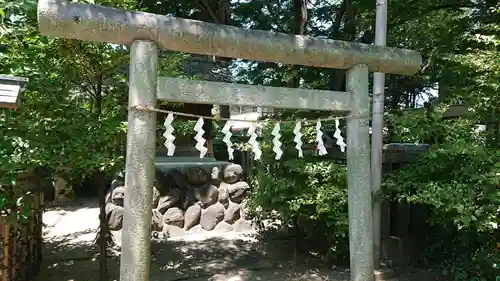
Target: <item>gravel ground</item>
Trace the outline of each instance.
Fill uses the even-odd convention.
[[[295,256],[291,250],[294,248],[291,241],[283,240],[260,241],[252,237],[231,235],[219,236],[208,236],[199,234],[182,240],[152,241],[151,281],[260,281],[264,280],[283,281],[317,281],[324,280],[339,281],[348,280],[348,272],[344,270],[329,270],[320,260]],[[79,202],[48,210],[44,213],[44,260],[40,274],[34,281],[97,281],[99,274],[97,248],[93,243],[98,224],[98,210],[96,202]],[[119,275],[119,250],[108,257],[108,264],[110,280],[117,280]],[[428,277],[413,274],[412,280],[429,280]],[[118,244],[121,237],[121,232],[114,232]],[[399,280],[411,280],[405,278]]]

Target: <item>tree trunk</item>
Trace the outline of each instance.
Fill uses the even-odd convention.
[[[200,5],[202,9],[206,10],[210,16],[211,22],[219,24],[229,25],[231,19],[230,16],[230,1],[228,0],[209,1],[205,0],[200,0],[201,5]],[[229,105],[219,105],[219,114],[220,118],[226,119],[230,119],[230,109]],[[230,58],[218,58],[219,60],[226,61],[230,64],[231,60]],[[224,120],[220,125],[224,125]]]
[[[293,0],[292,5],[293,12],[294,16],[293,21],[293,34],[298,35],[304,35],[307,21],[308,17],[307,5],[307,1],[303,0]],[[292,88],[297,88],[300,86],[301,74],[301,67],[297,66],[292,66],[292,77],[288,84]]]
[[[230,116],[230,109],[229,105],[219,105],[219,114],[220,118],[224,118],[228,119]],[[223,121],[222,123],[224,123]]]
[[[331,29],[331,37],[338,40],[343,38],[341,29],[342,25],[342,20],[346,12],[346,5],[347,7],[346,1],[348,0],[344,0],[340,5],[336,11],[335,10],[334,22]],[[345,71],[337,69],[332,69],[328,72],[330,72],[329,85],[329,90],[340,91],[344,91],[345,85],[344,87],[345,81]]]
[[[97,240],[100,254],[99,259],[100,277],[100,281],[107,281],[108,277],[107,260],[108,225],[107,223],[105,206],[106,204],[105,200],[106,192],[106,182],[105,173],[102,171],[96,171],[94,175],[94,179],[97,186],[98,191],[98,195],[99,209],[100,210],[99,217],[100,226],[98,235],[99,239]],[[103,75],[101,74],[97,76],[97,84],[95,96],[95,112],[97,120],[99,120],[102,113],[102,103],[103,95],[102,97],[103,87]],[[95,149],[101,149],[100,147]]]

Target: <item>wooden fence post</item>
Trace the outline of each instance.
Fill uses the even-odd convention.
[[[2,218],[3,220],[2,227],[3,225],[3,259],[2,263],[3,267],[2,270],[2,281],[10,281],[9,274],[9,252],[10,240],[9,242],[10,234],[10,225],[6,222],[4,218]]]
[[[11,231],[11,241],[10,245],[11,253],[11,262],[10,266],[11,266],[10,270],[11,270],[10,276],[11,280],[15,280],[16,276],[16,270],[18,266],[17,255],[17,249],[18,227],[18,221],[17,214],[18,216],[17,207],[14,207],[13,210],[13,215],[12,215],[14,219]]]

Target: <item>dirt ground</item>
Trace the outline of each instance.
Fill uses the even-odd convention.
[[[349,280],[349,274],[346,269],[327,267],[320,259],[297,257],[293,252],[293,241],[270,239],[256,239],[254,235],[243,236],[227,235],[217,237],[191,236],[184,240],[152,241],[151,281],[259,281],[263,280],[284,281],[316,281],[325,280],[338,281]],[[34,281],[98,281],[99,271],[97,248],[93,243],[98,223],[98,210],[96,202],[80,202],[48,210],[44,213],[44,259],[41,272]],[[119,280],[119,247],[108,258],[110,280]],[[399,280],[430,280],[425,272],[410,271],[406,273]],[[121,233],[115,231],[114,235],[119,245]]]

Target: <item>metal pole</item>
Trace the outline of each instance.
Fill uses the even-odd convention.
[[[368,70],[367,66],[359,65],[347,71],[346,89],[352,96],[352,109],[347,120],[347,154],[348,176],[348,214],[351,281],[373,281],[374,276],[373,257],[373,245],[372,202],[370,171],[370,152],[369,129],[369,107]]]
[[[122,248],[120,268],[120,281],[149,281],[151,244],[151,215],[152,195],[155,176],[154,170],[156,127],[156,112],[139,111],[130,107],[128,115],[127,148],[124,211],[122,237]],[[130,58],[129,89],[129,107],[137,106],[150,107],[156,107],[157,66],[158,50],[155,43],[151,41],[136,41],[131,45]]]
[[[377,194],[380,188],[381,183],[383,159],[383,133],[384,119],[383,121],[384,106],[385,73],[374,72],[373,88],[372,111],[371,162],[372,190],[373,194]],[[376,270],[380,267],[381,255],[381,202],[377,200],[373,200],[373,218],[374,266]],[[376,46],[386,46],[387,20],[387,0],[376,0],[376,18],[375,41]]]

